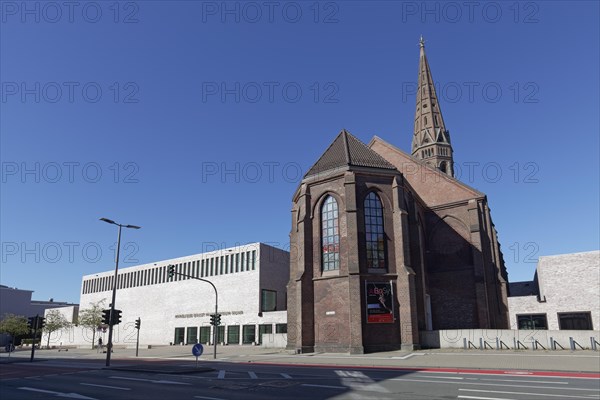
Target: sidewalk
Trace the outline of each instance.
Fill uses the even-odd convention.
[[[394,351],[359,355],[321,353],[313,353],[297,355],[278,349],[268,349],[252,346],[218,346],[217,357],[214,361],[242,363],[270,363],[296,365],[321,365],[410,368],[440,368],[539,371],[563,371],[600,373],[600,352],[588,351],[516,351],[510,350],[500,351],[494,350],[484,351],[476,350],[470,351],[442,349],[425,350],[410,352]],[[178,360],[191,362],[196,360],[191,351],[191,345],[184,346],[166,346],[139,350],[139,357],[135,358],[135,349],[115,349],[112,358],[121,361],[120,365],[132,363],[146,359]],[[107,355],[90,349],[69,349],[69,352],[53,350],[36,350],[36,358],[45,359],[53,358],[88,360],[104,360]],[[206,364],[213,361],[213,348],[205,346],[204,353],[199,360]],[[11,354],[11,359],[18,358],[29,359],[30,351],[18,351]],[[6,362],[6,354],[1,354],[0,362]]]

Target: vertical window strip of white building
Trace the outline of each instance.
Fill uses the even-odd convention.
[[[257,260],[257,250],[250,250],[248,251],[239,251],[233,254],[214,256],[176,264],[177,269],[182,272],[185,276],[174,275],[174,281],[189,279],[195,277],[207,277],[256,270]],[[117,277],[117,289],[131,288],[164,283],[170,281],[166,278],[168,270],[166,265],[142,270],[121,273]],[[89,279],[85,281],[82,290],[84,294],[108,291],[112,290],[114,279],[114,275]]]

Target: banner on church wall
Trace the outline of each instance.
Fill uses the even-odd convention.
[[[394,323],[394,315],[393,286],[391,281],[389,282],[365,282],[366,296],[365,295],[366,303],[367,323]]]

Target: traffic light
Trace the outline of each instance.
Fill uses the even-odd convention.
[[[44,327],[45,323],[45,317],[38,316],[37,318],[37,322],[36,327],[38,329],[42,329]]]
[[[120,322],[121,324],[121,315],[122,311],[120,310],[115,309],[113,315],[112,325],[118,325]]]
[[[30,330],[35,330],[36,328],[36,317],[29,317],[28,320],[28,326]]]
[[[170,280],[173,279],[173,278],[175,274],[175,265],[169,265],[168,268],[168,277]]]
[[[110,309],[106,309],[102,311],[103,317],[102,322],[104,323],[102,324],[110,325],[110,315],[111,311]]]
[[[221,323],[221,314],[211,314],[210,319],[210,325],[217,326],[219,326]]]
[[[139,317],[137,320],[136,318],[135,324],[135,328],[139,330],[141,326],[141,320]]]

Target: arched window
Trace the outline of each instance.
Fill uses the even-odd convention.
[[[331,196],[327,196],[321,208],[322,242],[322,271],[339,270],[339,235],[338,212],[338,205],[336,200]]]
[[[446,163],[445,162],[441,162],[439,168],[440,171],[444,173],[448,172],[447,171],[446,167]]]
[[[364,203],[365,228],[367,260],[367,268],[386,268],[385,247],[383,220],[383,209],[381,201],[378,195],[372,192],[366,196]]]

